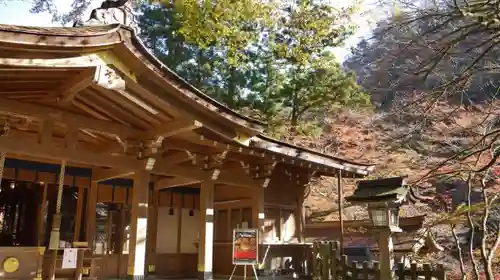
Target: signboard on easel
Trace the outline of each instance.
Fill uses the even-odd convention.
[[[234,265],[254,265],[258,264],[258,229],[244,229],[241,228],[233,230],[233,252],[232,257]]]

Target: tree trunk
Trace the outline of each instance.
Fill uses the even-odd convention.
[[[467,212],[467,217],[468,225],[470,228],[469,250],[474,275],[474,279],[479,279],[479,267],[477,262],[474,256],[474,239],[476,231],[475,230],[475,226],[472,219],[471,209],[472,203],[471,204],[472,184],[472,172],[470,172],[468,178],[467,183],[468,187],[467,202],[468,211]]]
[[[487,227],[487,223],[489,216],[489,212],[491,205],[487,196],[485,180],[484,178],[481,182],[481,184],[483,195],[483,201],[485,205],[482,221],[482,227],[483,233],[481,237],[481,260],[486,276],[486,280],[495,280],[495,277],[493,273],[492,268],[491,262],[488,258],[487,241],[488,231]]]
[[[450,227],[451,231],[455,244],[457,248],[459,261],[460,265],[461,277],[462,280],[466,280],[467,278],[467,274],[465,269],[465,265],[462,253],[462,250],[461,246],[460,241],[455,231],[455,225],[451,224],[450,223]]]
[[[196,87],[199,88],[202,84],[202,78],[203,60],[203,52],[200,48],[197,53],[197,59],[198,65],[197,78],[196,83],[197,83]]]
[[[236,88],[236,71],[235,67],[231,66],[229,66],[229,76],[227,90],[225,100],[227,105],[231,108],[236,108],[238,104],[237,103],[237,98],[236,93],[237,95]]]
[[[291,132],[294,136],[295,135],[297,131],[298,119],[298,115],[296,111],[295,106],[292,109],[290,121],[290,134]]]
[[[299,111],[297,85],[296,80],[294,80],[293,83],[292,105],[292,108],[290,122],[290,132],[292,135],[296,135],[299,118]]]

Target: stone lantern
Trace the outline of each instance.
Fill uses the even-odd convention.
[[[410,188],[405,181],[406,177],[396,177],[380,179],[359,181],[355,190],[352,196],[345,199],[354,205],[367,205],[372,225],[371,231],[377,237],[380,254],[380,279],[393,279],[394,275],[393,271],[394,265],[392,234],[398,232],[402,232],[399,226],[399,210],[402,205],[409,202],[415,202],[416,198]]]

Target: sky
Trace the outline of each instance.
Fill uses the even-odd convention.
[[[31,0],[7,0],[5,4],[0,4],[0,24],[5,24],[31,26],[41,26],[45,27],[52,26],[57,26],[60,24],[52,22],[52,16],[47,13],[33,14],[29,12],[31,5]],[[340,63],[348,56],[351,47],[355,46],[362,38],[370,34],[371,29],[375,21],[381,16],[373,13],[375,9],[373,4],[368,4],[373,2],[373,0],[362,0],[360,12],[355,15],[353,19],[359,26],[356,34],[355,34],[347,40],[345,46],[340,48],[336,48],[334,52]],[[72,0],[54,0],[55,5],[60,12],[69,11]],[[339,7],[351,4],[353,0],[331,0],[334,5]],[[90,9],[99,7],[103,0],[93,0]]]

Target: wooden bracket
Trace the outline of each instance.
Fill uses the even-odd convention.
[[[224,163],[224,161],[226,158],[229,152],[229,150],[224,150],[223,152],[213,155],[205,156],[202,170],[207,171],[211,171],[215,169],[220,169]]]
[[[265,179],[271,177],[273,171],[277,164],[277,162],[271,162],[273,163],[262,165],[254,165],[253,168],[249,169],[251,174],[254,179]]]
[[[157,159],[157,156],[163,143],[164,137],[159,135],[156,139],[148,141],[148,143],[143,143],[143,147],[146,151],[147,152],[142,152],[142,150],[139,154],[139,158],[144,158],[142,157],[146,156],[145,163],[145,170],[149,171],[153,170],[154,167]]]

